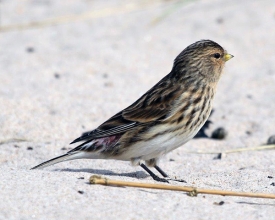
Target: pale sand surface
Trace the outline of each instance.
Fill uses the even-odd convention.
[[[174,1],[77,1],[45,0],[35,1],[27,0],[21,1],[1,0],[0,5],[1,15],[0,24],[2,28],[9,25],[22,24],[54,18],[61,18],[53,22],[62,22],[63,16],[76,15],[63,23],[19,30],[15,28],[0,33],[0,140],[1,144],[0,165],[1,169],[0,194],[0,219],[275,219],[275,200],[203,195],[196,197],[188,197],[185,193],[156,190],[89,185],[88,180],[91,175],[98,174],[114,179],[150,183],[155,183],[140,167],[132,167],[128,162],[96,160],[81,160],[61,163],[43,170],[28,170],[33,166],[66,152],[63,148],[75,147],[68,144],[83,132],[94,128],[111,116],[134,101],[170,71],[173,60],[186,46],[200,39],[210,39],[219,43],[235,56],[226,66],[225,72],[220,82],[214,104],[215,112],[211,118],[213,123],[207,131],[209,135],[216,127],[223,126],[230,132],[226,140],[197,139],[170,153],[161,161],[160,166],[172,176],[176,176],[187,181],[186,185],[206,188],[254,192],[275,193],[275,188],[272,184],[275,180],[275,151],[253,151],[241,153],[228,154],[220,160],[214,160],[215,154],[205,154],[187,153],[187,151],[222,151],[246,147],[254,147],[266,143],[268,137],[275,134],[275,0],[256,1],[246,0],[221,1],[217,0],[183,2],[175,6]],[[214,205],[221,201],[225,201],[222,206]],[[25,142],[11,140],[24,138]]]

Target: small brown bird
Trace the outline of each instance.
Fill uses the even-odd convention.
[[[223,70],[225,62],[234,57],[229,54],[218,44],[210,40],[202,40],[192,44],[183,50],[176,58],[171,72],[162,79],[153,87],[131,105],[118,113],[106,121],[94,130],[85,133],[80,137],[74,140],[71,144],[82,141],[83,143],[67,153],[63,155],[50,160],[32,168],[32,169],[41,168],[61,162],[70,160],[86,158],[89,159],[114,159],[127,161],[131,161],[133,165],[139,165],[151,175],[155,181],[159,181],[168,182],[168,176],[157,164],[160,157],[169,152],[181,146],[194,137],[207,120],[211,111],[213,98],[215,93],[216,87]],[[165,178],[160,178],[150,170],[147,166],[152,166]],[[146,165],[142,162],[145,161]]]

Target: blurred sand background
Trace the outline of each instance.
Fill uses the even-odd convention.
[[[214,159],[218,154],[199,154],[193,152],[222,152],[233,149],[255,147],[265,144],[270,136],[275,134],[275,0],[238,0],[226,1],[216,0],[172,1],[72,0],[66,1],[56,0],[0,0],[0,139],[0,176],[0,219],[275,219],[275,200],[203,195],[188,197],[185,193],[156,190],[88,185],[89,177],[94,174],[103,175],[109,178],[130,181],[155,183],[140,167],[132,167],[128,162],[97,160],[81,160],[61,163],[43,170],[28,170],[33,166],[64,153],[72,147],[68,144],[83,132],[93,129],[108,118],[133,102],[170,71],[174,59],[186,46],[200,39],[210,39],[219,43],[236,57],[227,63],[224,74],[220,82],[214,104],[215,111],[211,118],[212,123],[206,134],[221,126],[229,132],[226,140],[195,139],[167,155],[159,164],[170,175],[185,179],[188,186],[239,191],[275,193],[275,150],[253,151],[228,154],[220,159]],[[223,200],[224,205],[216,205]]]

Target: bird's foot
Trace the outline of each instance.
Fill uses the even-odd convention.
[[[151,177],[156,181],[161,182],[169,183],[169,179],[165,178],[161,178],[155,175]]]

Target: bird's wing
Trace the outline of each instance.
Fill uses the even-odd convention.
[[[180,89],[173,82],[169,80],[165,77],[151,89],[130,106],[115,115],[102,124],[96,129],[92,131],[84,133],[82,136],[74,140],[72,143],[74,143],[85,140],[92,140],[96,138],[99,138],[118,134],[122,134],[134,128],[140,124],[148,123],[153,122],[157,120],[162,120],[166,118],[169,114],[174,101],[180,96]]]
[[[138,123],[134,121],[130,121],[123,118],[122,116],[122,112],[119,112],[108,120],[106,121],[97,128],[91,131],[83,133],[80,137],[74,140],[71,144],[75,143],[80,141],[89,140],[89,141],[97,138],[105,137],[118,134],[122,134],[131,129],[137,126]]]
[[[158,120],[162,120],[166,118],[170,114],[172,107],[176,100],[180,97],[181,93],[180,85],[169,79],[169,75],[168,75],[159,82],[139,99],[129,107],[122,111],[122,115],[126,120],[136,121],[140,123],[146,123]]]

